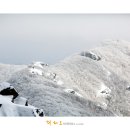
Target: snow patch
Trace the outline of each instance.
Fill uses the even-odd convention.
[[[42,69],[43,67],[41,64],[41,62],[37,62],[33,63],[33,65],[38,67]]]
[[[23,105],[28,106],[28,102],[27,99],[19,96],[15,99],[14,99],[13,103]]]
[[[34,68],[30,68],[29,71],[32,75],[33,74],[42,76],[43,74],[42,70]]]
[[[111,72],[107,70],[107,75],[110,76],[111,74]]]
[[[57,82],[58,85],[63,85],[64,84],[63,81],[59,80]]]
[[[4,96],[0,95],[0,104],[7,103],[5,102],[10,102],[11,104],[13,96]]]
[[[0,91],[4,89],[10,88],[14,88],[13,87],[10,83],[6,82],[2,82],[1,84],[0,82]]]
[[[17,116],[25,116],[23,117],[28,116],[39,116],[44,114],[42,113],[40,112],[42,111],[39,112],[38,113],[36,107],[35,109],[32,107],[21,105],[16,104],[6,101],[8,100],[3,100],[6,102],[2,103],[0,99],[1,108],[0,106],[0,116],[14,116],[12,117]]]
[[[111,89],[109,89],[106,85],[102,83],[101,86],[100,90],[98,91],[97,96],[101,96],[106,98],[112,96],[110,95],[111,93]]]
[[[102,66],[104,71],[105,71],[107,76],[110,76],[111,74],[111,72],[107,70],[104,66]]]
[[[51,73],[46,73],[46,76],[49,77],[50,77]]]
[[[46,66],[48,66],[48,64],[38,61],[36,62],[34,62],[33,61],[32,66],[37,67],[42,69]]]

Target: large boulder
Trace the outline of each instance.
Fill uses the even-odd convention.
[[[7,82],[2,82],[4,83],[0,83],[0,116],[44,116],[43,110],[41,109],[39,109],[29,105],[27,99],[19,96],[19,95],[16,90],[11,84]]]

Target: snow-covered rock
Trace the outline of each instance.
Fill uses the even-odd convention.
[[[0,95],[5,95],[5,96],[9,95],[13,96],[12,100],[14,100],[18,95],[17,91],[15,89],[12,85],[7,82],[4,82],[0,83]]]
[[[51,72],[47,72],[45,76],[49,79],[57,83],[57,85],[63,85],[65,83],[59,78],[61,77],[57,76],[57,74],[52,72],[51,74]]]
[[[90,58],[94,60],[98,60],[97,61],[101,60],[101,57],[97,55],[90,51],[84,51],[79,54],[82,56],[84,56]]]
[[[47,66],[48,66],[48,64],[38,61],[37,62],[33,62],[30,66],[29,64],[29,67],[37,67],[42,69]]]
[[[42,70],[34,68],[30,68],[29,71],[32,75],[33,74],[42,76],[43,74]]]
[[[32,106],[28,105],[28,103],[27,99],[26,99],[22,97],[18,96],[19,95],[15,89],[11,84],[7,82],[2,82],[4,83],[0,83],[0,116],[44,116],[43,110],[41,109],[36,108]]]
[[[111,88],[110,90],[106,85],[102,83],[101,86],[100,90],[98,92],[98,96],[102,96],[108,98],[106,97],[110,97],[111,92]]]
[[[0,91],[1,91],[8,88],[13,89],[15,88],[9,83],[7,82],[3,82],[1,83],[0,84]]]
[[[76,95],[76,96],[83,97],[83,96],[72,89],[65,89],[65,92]]]

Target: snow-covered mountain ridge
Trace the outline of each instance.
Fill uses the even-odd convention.
[[[5,116],[3,111],[7,112],[6,117],[7,116],[37,116],[34,114],[32,114],[32,109],[37,110],[32,108],[32,106],[38,107],[38,116],[43,115],[48,116],[130,116],[130,60],[130,43],[125,41],[118,41],[106,41],[104,44],[97,48],[77,53],[53,65],[49,65],[45,63],[41,62],[35,62],[29,65],[8,65],[0,64],[0,79],[1,83],[0,90],[1,92],[4,88],[2,84],[9,83],[16,90],[18,94],[17,101],[12,101],[9,96],[0,94],[0,104],[4,106],[0,108],[0,115]],[[17,106],[18,108],[16,109],[18,114],[12,112],[12,115],[8,114],[6,104],[5,106],[4,100],[7,100],[11,104],[13,108]],[[26,113],[21,112],[26,107],[26,98],[29,103]],[[19,100],[25,106],[20,110],[18,104]],[[43,111],[41,115],[40,113]],[[19,114],[20,112],[23,114]]]

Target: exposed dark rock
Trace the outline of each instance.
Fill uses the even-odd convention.
[[[13,99],[14,99],[19,95],[15,89],[11,87],[4,89],[0,91],[0,95],[5,95],[5,96],[9,95],[13,95]]]
[[[44,115],[43,110],[41,109],[35,109],[33,113],[34,113],[35,116],[38,116],[43,117]]]
[[[28,106],[28,101],[26,101],[25,106]]]
[[[75,94],[75,91],[71,91],[70,93]]]
[[[126,90],[130,91],[130,86],[127,86]]]

